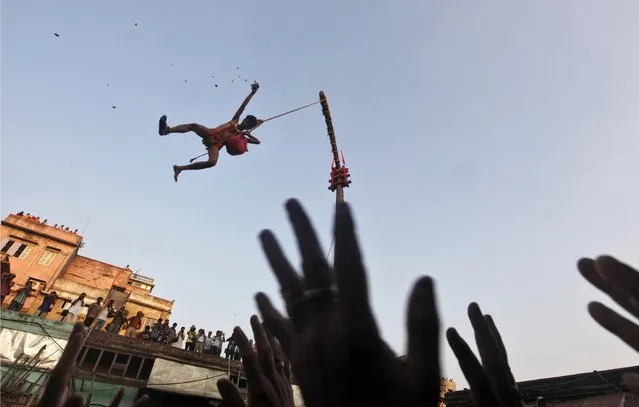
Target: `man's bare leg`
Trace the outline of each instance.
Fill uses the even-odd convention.
[[[200,170],[212,167],[216,165],[219,155],[219,149],[215,146],[211,146],[207,148],[209,157],[207,161],[202,161],[182,166],[174,165],[173,168],[174,174],[174,178],[175,182],[178,182],[178,178],[181,172],[187,170]]]
[[[159,121],[159,133],[162,137],[172,133],[184,133],[193,132],[203,138],[207,138],[211,134],[210,129],[205,126],[196,123],[184,124],[171,127],[167,125],[167,116],[163,115]]]

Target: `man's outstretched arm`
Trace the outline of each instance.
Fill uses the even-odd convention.
[[[250,132],[243,132],[242,134],[245,136],[249,144],[260,144],[261,142],[258,138],[254,137]]]
[[[248,104],[259,88],[259,84],[255,81],[251,86],[251,92],[245,99],[235,114],[232,119],[234,121],[239,121],[240,117],[244,111]]]

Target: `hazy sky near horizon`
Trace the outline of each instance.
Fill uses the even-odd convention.
[[[197,135],[157,136],[157,119],[167,113],[170,123],[199,122],[212,127],[230,119],[256,79],[262,86],[246,111],[263,118],[316,100],[320,88],[327,94],[338,139],[352,173],[353,185],[345,192],[354,209],[368,269],[373,302],[384,336],[395,350],[403,353],[405,301],[412,282],[422,273],[435,277],[443,327],[454,326],[472,341],[466,306],[472,300],[493,315],[507,345],[515,377],[525,380],[636,364],[636,354],[593,322],[584,310],[588,301],[603,297],[578,276],[575,265],[579,257],[610,253],[639,266],[639,159],[639,47],[639,3],[633,1],[433,2],[269,2],[151,1],[92,3],[79,1],[49,2],[2,2],[1,47],[2,216],[24,209],[56,223],[86,228],[84,255],[137,270],[157,280],[156,295],[176,299],[172,319],[180,324],[230,331],[237,323],[249,330],[248,317],[256,310],[251,295],[261,289],[278,300],[278,288],[255,237],[262,228],[273,228],[295,263],[299,258],[282,204],[289,196],[301,199],[329,248],[334,197],[327,189],[331,155],[320,107],[315,106],[266,124],[255,133],[264,142],[242,157],[230,157],[224,150],[215,169],[184,173],[175,185],[171,169],[204,151]],[[445,347],[444,375],[465,382],[451,352]]]

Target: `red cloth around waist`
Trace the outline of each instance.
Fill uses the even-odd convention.
[[[248,150],[248,141],[242,134],[234,135],[227,139],[226,143],[226,147],[228,154],[233,155],[240,155],[246,153]]]

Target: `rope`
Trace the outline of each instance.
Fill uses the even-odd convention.
[[[306,108],[317,104],[321,103],[321,100],[293,109],[288,111],[268,118],[263,120],[262,124],[271,120],[287,115]],[[259,125],[255,127],[255,128],[260,126]]]
[[[333,248],[335,240],[335,236],[334,234],[330,245],[329,248],[327,255],[327,261],[329,261],[332,248]]]

